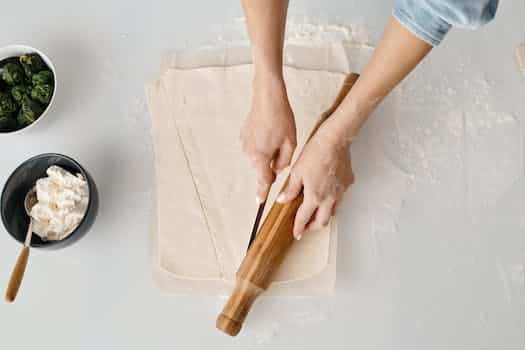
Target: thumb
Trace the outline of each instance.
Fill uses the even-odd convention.
[[[287,203],[291,201],[297,197],[301,191],[303,186],[301,178],[292,174],[292,173],[286,186],[284,190],[280,194],[277,199],[277,202],[282,204]]]

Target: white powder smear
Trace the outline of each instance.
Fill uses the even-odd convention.
[[[291,298],[284,298],[266,297],[262,296],[257,301],[247,319],[239,336],[241,336],[253,339],[254,345],[264,345],[271,342],[274,339],[285,335],[288,330],[312,326],[314,327],[320,323],[330,320],[334,308],[333,299],[311,297]]]
[[[497,263],[498,272],[501,283],[503,294],[506,300],[511,305],[514,299],[522,295],[525,288],[525,266],[521,263],[506,265],[504,265],[501,261]]]
[[[432,85],[426,82],[426,78],[417,70],[389,96],[387,103],[394,120],[391,135],[385,135],[385,152],[395,165],[406,174],[414,185],[435,186],[443,186],[447,184],[455,184],[462,179],[457,189],[463,192],[468,212],[475,213],[493,201],[515,182],[522,175],[521,135],[519,118],[512,112],[499,107],[495,98],[497,91],[495,84],[479,74],[473,78],[464,80],[462,84],[452,86],[447,76],[433,80]],[[457,70],[458,75],[462,73],[463,65],[459,64]]]
[[[301,19],[290,17],[287,21],[285,39],[285,44],[301,46],[316,47],[320,47],[332,44],[356,44],[367,45],[368,41],[368,35],[364,28],[359,27],[349,24],[332,24],[324,23],[308,18]],[[246,28],[246,20],[243,16],[234,20],[233,23],[213,27],[215,39],[208,43],[209,46],[218,47],[250,46],[250,43]]]

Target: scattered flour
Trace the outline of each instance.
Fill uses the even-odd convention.
[[[519,288],[523,288],[525,285],[525,266],[522,264],[515,264],[510,267],[509,271],[510,279],[513,285]]]
[[[330,24],[307,18],[298,19],[291,16],[287,21],[285,40],[286,44],[314,47],[324,46],[332,44],[350,43],[355,44],[367,45],[368,41],[368,34],[363,28],[349,24]],[[213,28],[215,39],[208,43],[210,46],[217,47],[247,46],[250,44],[246,29],[246,19],[243,17],[234,19],[233,23],[217,26]]]
[[[433,81],[431,86],[420,72],[416,72],[394,92],[390,98],[390,110],[394,112],[395,126],[388,138],[390,143],[386,152],[391,160],[416,184],[440,185],[463,178],[463,189],[469,210],[475,210],[493,201],[522,175],[521,142],[521,126],[518,117],[511,112],[500,109],[495,98],[497,87],[495,83],[481,76],[473,79],[464,80],[463,84],[452,86],[446,75]],[[459,65],[457,69],[460,75],[464,65]]]
[[[504,266],[501,262],[497,263],[499,276],[502,286],[504,296],[506,300],[509,304],[513,302],[514,297],[522,295],[525,288],[525,266],[521,263]]]
[[[288,330],[301,327],[315,326],[322,322],[329,320],[333,312],[335,306],[333,300],[324,298],[308,297],[280,298],[268,297],[263,296],[258,299],[253,311],[247,319],[240,335],[252,340],[255,345],[265,345],[282,334],[286,334]]]
[[[316,46],[323,46],[331,44],[348,43],[367,45],[368,41],[368,35],[364,29],[353,25],[347,25],[329,24],[301,22],[292,18],[287,24],[286,42],[293,45]]]
[[[278,335],[280,327],[279,323],[277,322],[273,322],[269,325],[270,326],[263,329],[259,332],[255,334],[255,341],[257,345],[261,345],[266,343]]]
[[[126,108],[125,113],[127,120],[134,124],[144,121],[144,115],[147,115],[148,111],[147,108],[145,98],[141,96],[142,97],[136,97],[130,105]]]

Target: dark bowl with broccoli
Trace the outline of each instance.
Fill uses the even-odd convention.
[[[56,71],[51,61],[40,51],[32,47],[21,45],[11,45],[0,49],[0,134],[13,133],[26,129],[43,118],[50,108],[56,94]]]

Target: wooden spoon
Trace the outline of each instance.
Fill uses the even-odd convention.
[[[24,208],[30,220],[24,246],[18,258],[15,266],[12,272],[6,293],[5,298],[7,302],[12,303],[15,299],[22,282],[29,256],[30,246],[33,230],[32,232],[33,220],[30,214],[32,208],[37,202],[36,190],[33,187],[26,195],[24,202]]]

